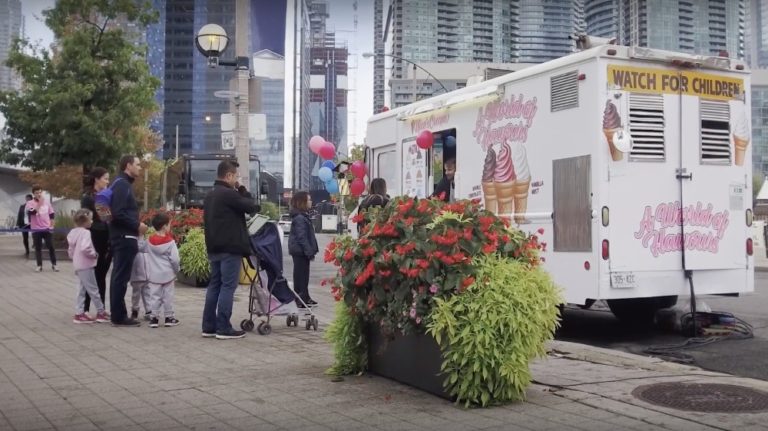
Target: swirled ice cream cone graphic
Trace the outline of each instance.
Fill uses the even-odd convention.
[[[735,154],[735,164],[738,166],[743,166],[745,154],[750,141],[750,134],[745,113],[743,110],[735,122],[732,137],[733,137]]]
[[[610,153],[613,161],[619,161],[623,159],[623,153],[614,146],[614,135],[621,127],[621,120],[616,106],[608,99],[604,112],[603,123],[603,131],[609,146]]]
[[[497,209],[497,198],[494,180],[494,177],[496,165],[496,154],[493,148],[489,148],[487,152],[483,167],[482,178],[482,187],[485,205],[485,208],[489,211],[496,213]]]
[[[522,224],[526,222],[525,215],[527,208],[527,203],[531,181],[531,176],[525,146],[521,143],[517,143],[513,146],[512,153],[513,166],[516,177],[513,196],[515,213],[514,218],[517,224]]]
[[[514,198],[516,177],[512,161],[510,148],[508,144],[502,143],[496,159],[496,165],[494,173],[494,178],[497,202],[498,209],[497,215],[511,216],[514,211]]]

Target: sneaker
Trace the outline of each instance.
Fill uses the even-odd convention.
[[[239,330],[231,329],[226,332],[217,332],[215,336],[218,340],[235,339],[245,338],[245,331]]]
[[[130,318],[134,320],[136,320],[138,317],[138,310],[132,310],[131,313]]]
[[[151,312],[146,312],[144,316],[144,320],[147,321],[151,321],[152,317],[151,316]]]
[[[167,327],[178,326],[180,323],[180,321],[173,317],[169,317],[165,318],[165,326]]]
[[[116,321],[112,321],[112,326],[121,327],[136,327],[140,326],[140,322],[136,320],[132,319],[125,319],[125,320],[117,322]]]
[[[42,272],[43,270],[42,266],[38,266],[35,270],[37,272]]]
[[[305,301],[307,305],[311,307],[319,305],[318,304],[318,303],[312,299],[308,299],[310,300]]]
[[[57,269],[56,265],[52,265],[52,271],[55,272],[59,272],[58,267]]]
[[[156,318],[152,318],[149,324],[149,327],[152,328],[158,328],[159,326],[159,322],[158,318],[154,317]]]
[[[111,320],[110,316],[106,311],[102,311],[102,312],[97,313],[95,320],[98,323],[109,323]]]
[[[216,338],[216,333],[214,332],[207,332],[203,331],[200,335],[204,338]]]
[[[73,317],[73,323],[80,324],[90,324],[95,322],[96,321],[85,313],[80,313],[82,314],[78,314]]]

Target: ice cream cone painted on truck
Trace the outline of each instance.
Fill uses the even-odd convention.
[[[735,165],[743,167],[745,154],[750,141],[750,134],[745,113],[743,110],[735,122],[732,137],[733,137],[735,154]]]
[[[497,215],[511,217],[514,212],[514,198],[515,192],[516,176],[511,156],[511,151],[508,144],[502,143],[496,159],[496,165],[494,173],[494,178],[497,202],[498,208]]]
[[[603,131],[609,146],[611,157],[613,161],[619,161],[623,159],[623,153],[614,146],[614,136],[617,131],[621,129],[621,120],[616,106],[608,99],[604,112],[603,119]]]
[[[516,178],[514,189],[514,208],[515,212],[514,219],[517,224],[523,224],[526,222],[525,215],[527,208],[527,204],[531,182],[531,176],[525,146],[521,143],[515,143],[512,149],[512,155],[513,167],[515,172]]]
[[[482,177],[482,181],[481,183],[485,205],[485,209],[494,213],[497,213],[497,198],[494,179],[496,164],[496,153],[493,148],[489,148],[486,155],[483,168]]]

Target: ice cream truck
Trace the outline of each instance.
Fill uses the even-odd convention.
[[[735,295],[754,291],[753,246],[751,236],[752,212],[750,122],[750,74],[744,62],[723,57],[692,55],[644,48],[604,45],[374,115],[368,122],[366,155],[370,178],[385,178],[390,196],[406,195],[430,197],[448,159],[455,160],[452,195],[458,199],[479,199],[488,210],[511,219],[518,228],[531,232],[543,229],[545,267],[563,291],[567,302],[587,307],[597,300],[605,300],[618,318],[629,321],[650,320],[658,310],[675,304],[679,295]],[[425,130],[431,132],[435,142],[427,151],[416,146],[416,137]]]

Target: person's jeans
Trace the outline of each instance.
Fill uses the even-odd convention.
[[[308,257],[299,255],[292,255],[293,261],[293,282],[294,290],[305,303],[311,299],[308,290],[310,274],[310,260]]]
[[[42,267],[42,244],[44,240],[47,248],[48,248],[51,263],[54,267],[56,264],[56,258],[55,251],[53,243],[52,234],[50,231],[37,231],[32,233],[33,243],[34,244],[36,261],[38,267]]]
[[[109,243],[109,232],[106,230],[91,230],[91,236],[93,245],[98,254],[97,264],[95,270],[95,275],[98,287],[99,296],[102,302],[105,302],[106,286],[106,279],[112,259]],[[90,305],[90,297],[86,295],[84,310],[88,313]]]
[[[211,266],[210,282],[207,288],[202,323],[202,332],[207,333],[227,333],[232,331],[231,319],[234,294],[237,287],[241,265],[242,256],[233,254],[217,253],[208,255]]]
[[[112,239],[113,266],[110,283],[110,309],[112,322],[122,322],[128,319],[128,316],[125,303],[125,297],[132,270],[132,266],[136,255],[138,252],[138,243],[136,239],[128,238]]]

